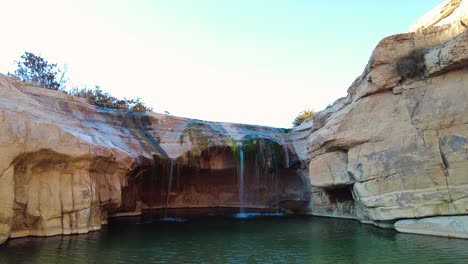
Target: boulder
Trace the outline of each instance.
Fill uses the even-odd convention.
[[[397,231],[405,233],[420,234],[428,235],[441,236],[453,238],[461,238],[468,239],[468,215],[463,216],[443,216],[426,218],[418,219],[411,219],[401,220],[397,221],[394,225]]]

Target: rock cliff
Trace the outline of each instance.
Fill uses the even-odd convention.
[[[362,75],[358,77],[348,90],[348,96],[338,100],[329,108],[317,114],[315,118],[294,129],[291,135],[297,154],[307,166],[302,172],[309,175],[312,195],[311,214],[352,218],[390,228],[399,219],[422,218],[436,216],[456,216],[468,214],[468,16],[468,1],[445,1],[411,28],[416,31],[384,38],[376,47]],[[401,231],[409,232],[409,227],[403,229],[403,222],[397,225]],[[416,233],[424,233],[420,228]]]
[[[138,214],[144,209],[200,207],[239,207],[299,209],[309,200],[309,213],[316,215],[352,218],[405,232],[468,238],[468,83],[468,21],[466,0],[448,0],[411,27],[413,32],[387,37],[378,44],[361,76],[348,88],[348,95],[290,132],[283,129],[239,124],[208,122],[152,113],[135,113],[100,108],[85,100],[53,91],[32,87],[0,75],[0,201],[0,243],[11,237],[84,233],[100,229],[109,217]]]
[[[96,107],[86,100],[66,95],[62,93],[29,86],[4,76],[0,76],[0,151],[0,242],[4,242],[8,237],[37,236],[82,233],[98,229],[112,216],[139,214],[142,209],[170,207],[241,207],[267,208],[296,206],[293,201],[302,201],[306,196],[303,181],[291,167],[297,161],[283,129],[237,124],[208,122],[152,113],[132,113]],[[241,176],[239,166],[242,162]]]

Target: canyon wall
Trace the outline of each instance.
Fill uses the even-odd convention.
[[[294,168],[297,159],[283,129],[237,124],[208,122],[152,113],[135,113],[97,107],[87,100],[58,92],[29,86],[2,75],[0,79],[0,163],[0,242],[4,242],[8,237],[37,236],[82,233],[100,229],[107,221],[108,217],[139,214],[142,209],[162,208],[225,207],[277,208],[281,206],[297,210],[307,197],[304,179],[297,175]]]
[[[348,96],[338,100],[330,107],[295,129],[290,136],[298,156],[308,166],[302,170],[302,174],[309,175],[311,191],[311,213],[317,215],[352,218],[384,227],[396,228],[401,231],[467,237],[468,233],[468,223],[463,215],[468,215],[468,8],[467,1],[445,1],[411,28],[413,32],[391,36],[384,39],[377,45],[362,75],[358,77],[348,90]],[[439,227],[436,220],[427,222],[425,231],[420,224],[402,219],[425,218],[434,216],[445,216]],[[462,226],[458,232],[427,231],[446,227],[450,221],[452,225]]]
[[[308,205],[309,214],[350,218],[406,232],[463,237],[468,237],[468,87],[468,34],[467,0],[451,0],[445,2],[414,25],[410,33],[391,36],[382,40],[375,49],[364,72],[349,88],[348,95],[289,132],[283,129],[228,123],[209,122],[153,113],[135,113],[97,107],[87,100],[31,86],[1,75],[0,82],[0,243],[11,237],[84,233],[100,229],[109,217],[140,214],[143,209],[170,208],[216,207],[277,208],[299,210]]]

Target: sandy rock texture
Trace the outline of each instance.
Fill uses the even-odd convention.
[[[134,113],[96,107],[89,101],[49,90],[29,86],[4,76],[0,76],[0,202],[0,243],[10,237],[37,236],[83,233],[100,229],[109,217],[138,214],[145,208],[180,207],[240,207],[238,172],[240,150],[245,151],[244,178],[244,207],[272,208],[283,202],[303,200],[305,189],[301,178],[291,167],[297,160],[283,129],[236,124],[207,122],[151,113]]]
[[[419,219],[411,219],[396,221],[395,226],[396,230],[406,233],[421,234],[450,237],[457,238],[461,238],[468,239],[468,216],[466,215],[464,216],[449,216],[451,217],[443,216],[435,217]]]
[[[439,26],[456,22],[462,17],[468,15],[468,1],[464,0],[446,0],[438,6],[429,12],[417,21],[411,26],[410,25],[409,31],[415,31],[421,29],[432,27]]]
[[[302,172],[310,176],[311,214],[360,219],[364,222],[387,226],[400,219],[458,215],[468,215],[468,30],[467,1],[448,1],[416,24],[414,32],[387,37],[377,45],[362,75],[358,77],[348,90],[348,97],[337,100],[330,108],[318,113],[313,119],[294,129],[291,135],[298,155],[307,166]]]
[[[202,207],[241,207],[298,209],[309,201],[309,213],[317,215],[351,218],[384,227],[406,232],[467,238],[466,219],[468,208],[468,23],[467,0],[451,0],[445,2],[415,24],[409,33],[387,37],[377,45],[362,75],[357,78],[348,90],[348,95],[289,132],[283,129],[247,125],[201,121],[152,113],[135,113],[96,107],[89,101],[18,82],[5,76],[0,77],[0,244],[10,237],[37,236],[83,233],[100,229],[109,217],[138,214],[144,209]]]

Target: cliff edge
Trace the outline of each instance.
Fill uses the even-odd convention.
[[[378,44],[363,72],[348,89],[348,95],[289,132],[283,129],[250,125],[202,121],[153,113],[138,113],[101,108],[84,99],[49,90],[37,88],[0,75],[0,213],[0,243],[15,237],[84,233],[100,229],[109,217],[140,214],[144,209],[209,207],[222,207],[301,210],[306,205],[309,213],[315,215],[350,218],[403,232],[468,238],[468,29],[467,0],[448,0],[432,11],[411,27],[411,32],[387,37]]]
[[[284,129],[228,123],[209,122],[153,113],[137,113],[97,107],[90,101],[50,90],[34,87],[2,75],[0,81],[0,151],[0,243],[10,237],[37,236],[83,233],[100,229],[109,217],[140,214],[143,209],[208,207],[289,208],[306,198],[304,185],[292,166],[297,161]]]
[[[337,217],[352,218],[405,232],[432,234],[468,238],[468,60],[467,1],[453,0],[447,1],[432,11],[412,27],[413,32],[391,36],[384,39],[377,45],[362,75],[358,77],[348,90],[348,97],[337,100],[330,108],[318,113],[315,117],[293,131],[291,137],[294,141],[296,151],[307,166],[302,172],[310,177],[312,195],[311,214]]]

